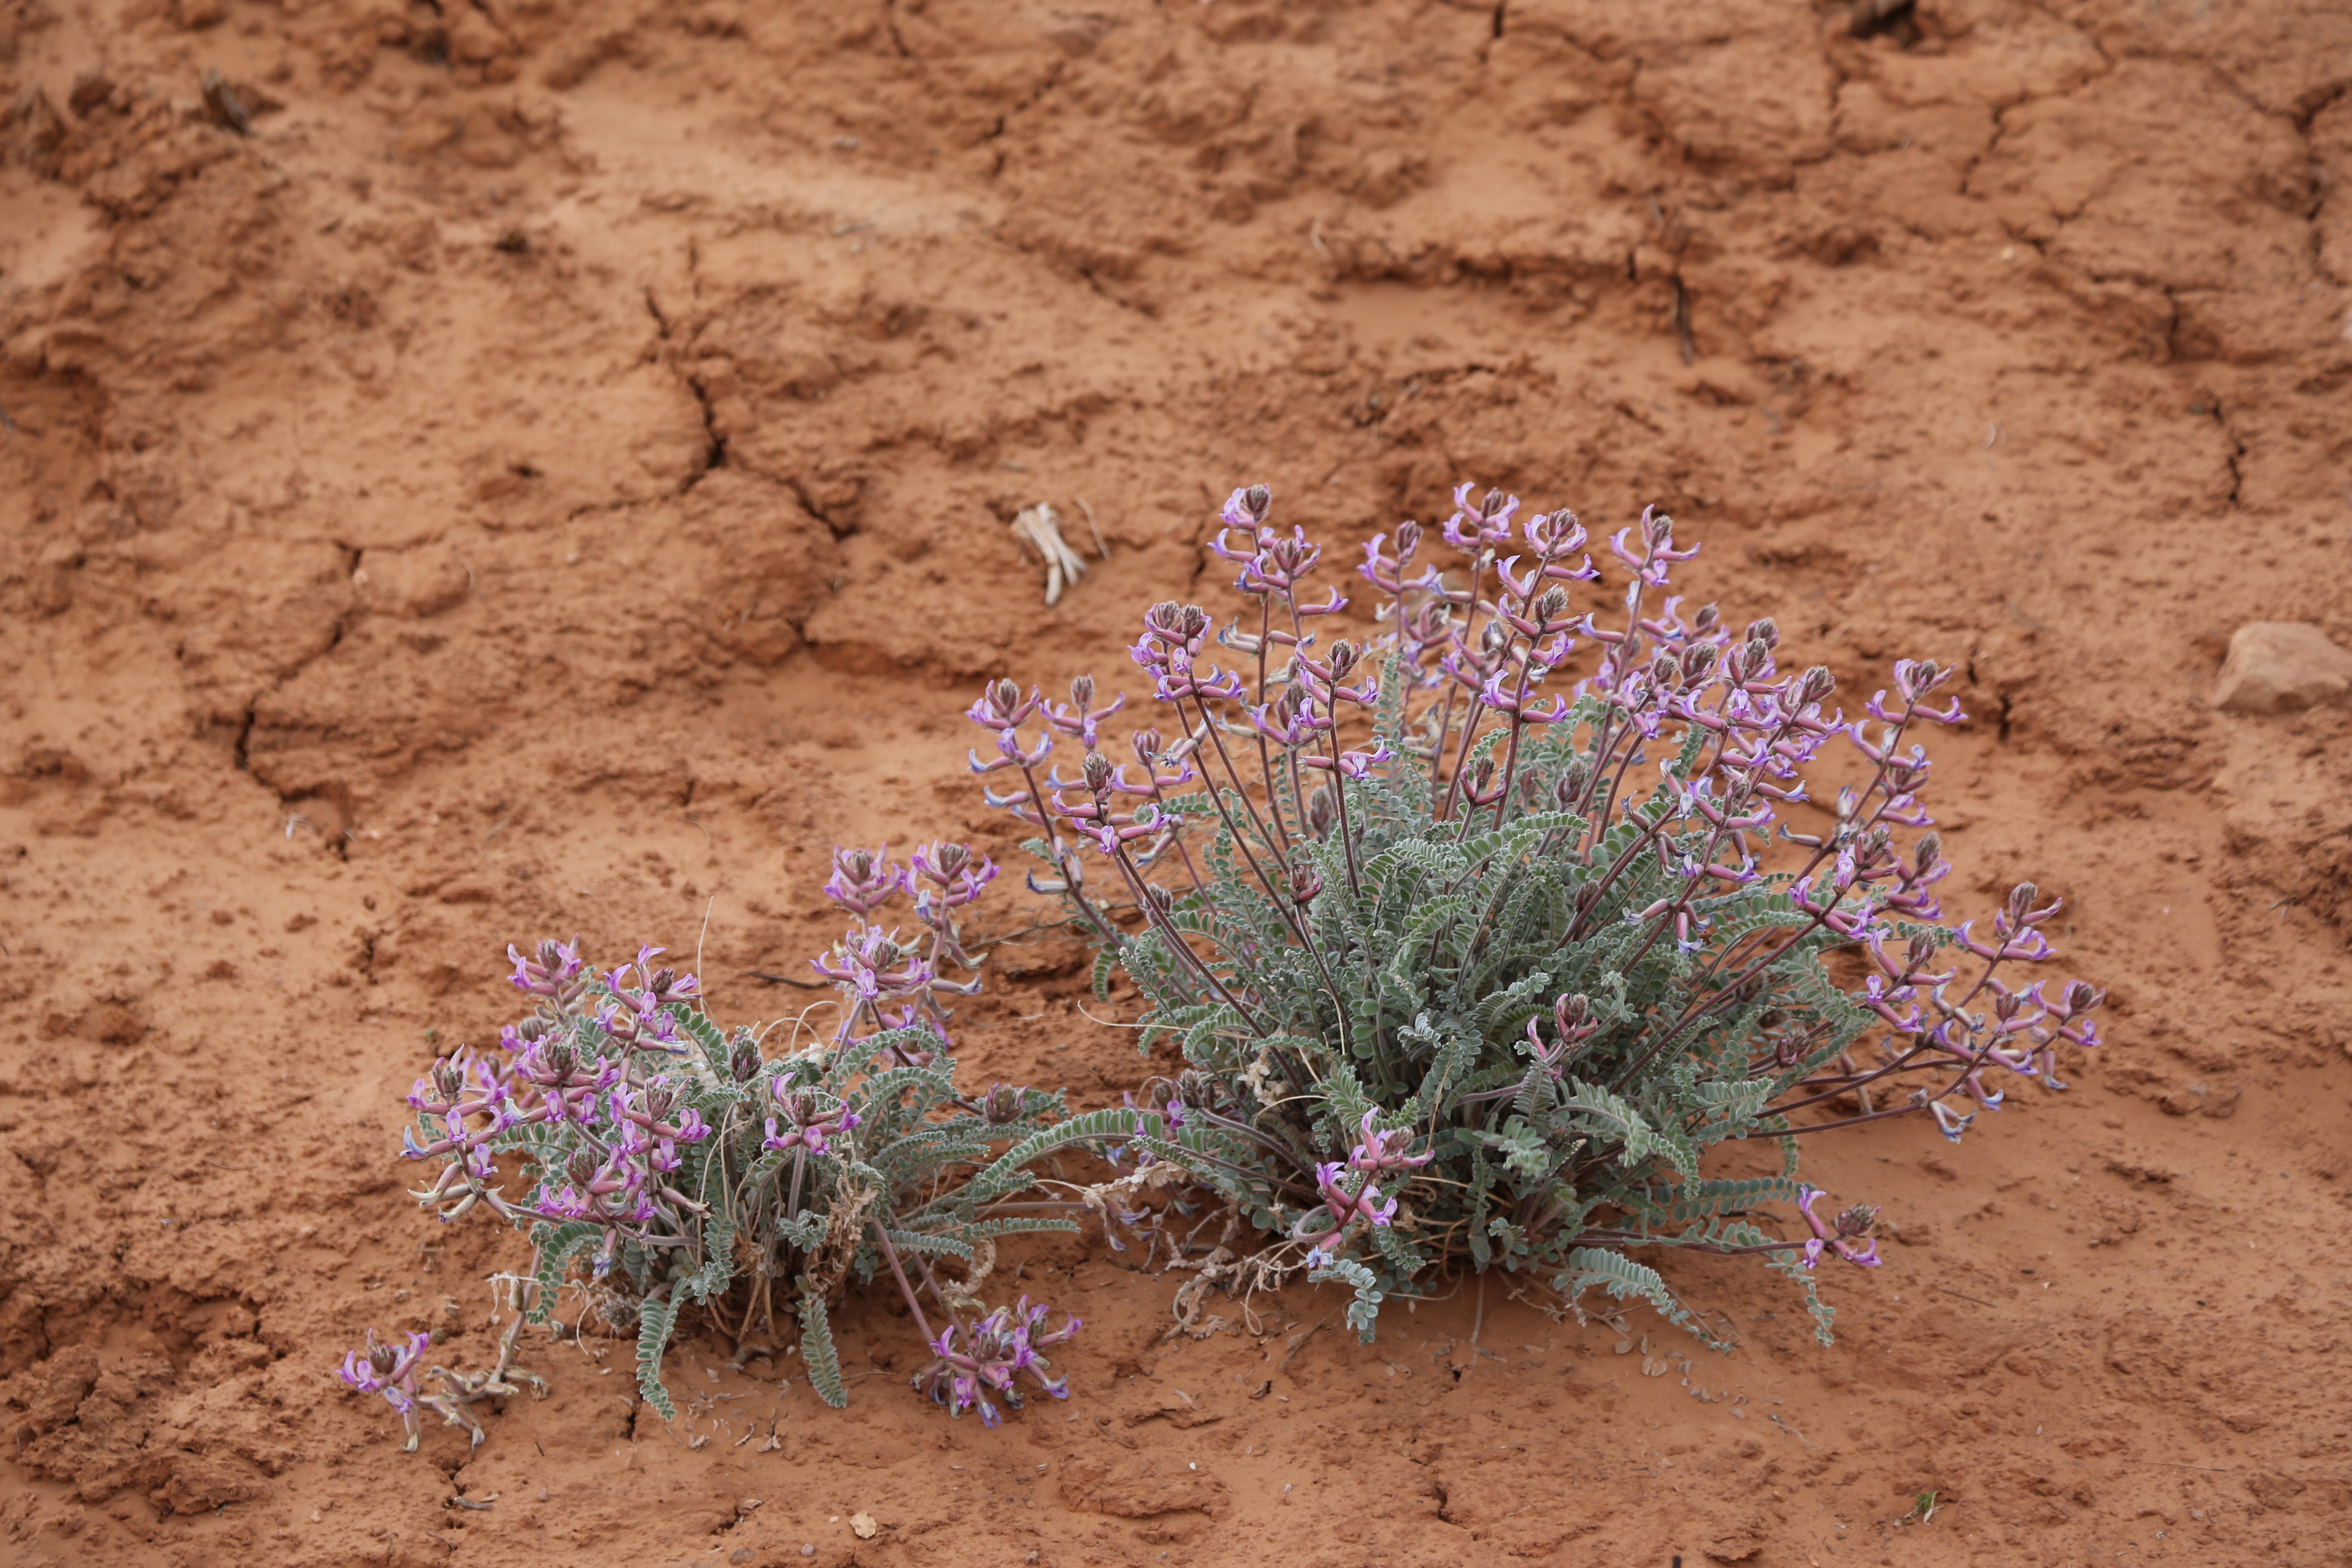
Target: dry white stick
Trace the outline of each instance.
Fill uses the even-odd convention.
[[[1035,549],[1046,565],[1045,604],[1049,608],[1056,605],[1066,583],[1073,585],[1086,572],[1086,563],[1063,539],[1054,508],[1042,502],[1018,512],[1010,527],[1019,542]]]

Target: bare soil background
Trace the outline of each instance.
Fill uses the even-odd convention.
[[[2232,720],[2205,701],[2228,632],[2248,619],[2311,619],[2352,642],[2352,11],[2336,3],[1920,0],[1874,31],[1796,0],[1342,4],[540,0],[0,0],[0,1552],[26,1563],[1578,1563],[2325,1564],[2352,1563],[2346,926],[2352,904],[2352,738],[2342,712]],[[1150,598],[1213,593],[1198,546],[1218,498],[1252,479],[1337,546],[1441,505],[1469,477],[1615,528],[1656,500],[1706,546],[1692,580],[1867,693],[1899,653],[1962,660],[1973,724],[1946,740],[1937,792],[1971,900],[2028,875],[2067,896],[2066,965],[2114,984],[2112,1040],[2061,1098],[2024,1089],[1955,1149],[1911,1121],[1816,1149],[1814,1180],[1886,1207],[1889,1266],[1830,1276],[1841,1341],[1825,1352],[1760,1270],[1679,1273],[1748,1336],[1727,1360],[1635,1319],[1636,1345],[1474,1288],[1357,1347],[1323,1294],[1213,1304],[1218,1332],[1169,1338],[1171,1289],[1097,1245],[1034,1248],[1022,1283],[1085,1315],[1072,1401],[987,1433],[918,1402],[911,1333],[878,1296],[846,1313],[853,1408],[825,1413],[786,1360],[738,1373],[698,1339],[669,1359],[689,1412],[667,1429],[633,1402],[623,1346],[535,1347],[555,1392],[404,1457],[395,1424],[331,1375],[363,1327],[442,1329],[451,1358],[485,1353],[488,1271],[519,1252],[485,1225],[440,1229],[402,1195],[397,1098],[436,1051],[496,1029],[505,942],[583,931],[599,953],[698,947],[721,1017],[774,1016],[811,999],[749,976],[797,971],[836,929],[814,891],[831,844],[961,834],[1012,850],[961,771],[980,677],[1127,679],[1117,639]],[[1087,997],[1074,944],[1004,947],[964,1044],[966,1069],[1111,1100],[1150,1069]],[[1088,500],[1110,554],[1051,612],[1004,525],[1020,505]],[[213,69],[252,118],[239,136],[203,94]]]

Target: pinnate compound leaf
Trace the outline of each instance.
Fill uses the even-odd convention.
[[[846,1406],[848,1399],[825,1305],[804,1276],[799,1280],[800,1349],[812,1387],[824,1403],[836,1410]]]
[[[677,1318],[677,1307],[674,1301],[647,1301],[640,1309],[639,1328],[635,1358],[638,1387],[641,1397],[666,1423],[675,1418],[676,1409],[661,1378],[661,1363]]]

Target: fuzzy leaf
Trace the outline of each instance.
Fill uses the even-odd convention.
[[[824,1303],[804,1276],[799,1281],[800,1349],[812,1387],[824,1403],[835,1409],[845,1407],[848,1398]]]
[[[666,1423],[674,1419],[677,1412],[660,1375],[661,1363],[679,1309],[673,1300],[646,1302],[641,1307],[635,1359],[639,1394]]]

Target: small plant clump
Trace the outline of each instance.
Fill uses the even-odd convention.
[[[1536,1277],[1571,1306],[1594,1285],[1714,1339],[1637,1250],[1756,1257],[1801,1284],[1826,1343],[1830,1319],[1809,1273],[1824,1255],[1874,1267],[1870,1205],[1819,1216],[1822,1193],[1798,1181],[1800,1140],[1900,1115],[1930,1115],[1950,1139],[2003,1100],[1996,1074],[2056,1079],[2056,1047],[2095,1045],[2094,986],[2021,980],[2052,952],[2041,931],[2059,909],[2020,884],[1989,921],[1948,922],[1935,892],[1951,870],[1921,796],[1932,766],[1916,734],[1963,721],[1945,665],[1910,659],[1849,720],[1826,668],[1784,670],[1774,622],[1733,626],[1669,592],[1672,568],[1696,555],[1654,510],[1610,541],[1624,581],[1597,590],[1612,616],[1578,608],[1574,594],[1603,582],[1572,512],[1521,514],[1517,498],[1462,487],[1441,533],[1464,563],[1451,572],[1422,563],[1428,532],[1411,521],[1370,542],[1361,565],[1384,630],[1365,645],[1309,631],[1348,608],[1338,590],[1308,594],[1322,548],[1271,526],[1265,486],[1234,491],[1210,549],[1237,567],[1243,614],[1223,627],[1196,605],[1153,605],[1130,652],[1167,718],[1113,744],[1092,679],[1074,681],[1067,705],[993,681],[968,714],[992,736],[989,799],[1036,829],[1037,877],[1097,945],[1097,989],[1123,971],[1148,1001],[1140,1040],[1180,1039],[1184,1068],[1131,1111],[1129,1147],[1217,1192],[1268,1239],[1228,1280],[1267,1285],[1297,1271],[1353,1290],[1348,1319],[1369,1340],[1381,1302],[1457,1266]],[[1709,1176],[1706,1151],[1766,1137],[1780,1145],[1776,1174]],[[1044,771],[1058,736],[1082,748],[1074,772]],[[1868,973],[1841,984],[1827,961],[1852,952]],[[1773,1204],[1793,1212],[1795,1235],[1767,1229]]]
[[[846,1282],[887,1275],[906,1300],[931,1356],[914,1384],[956,1415],[973,1408],[992,1426],[1031,1389],[1067,1397],[1044,1352],[1078,1331],[1026,1298],[990,1310],[978,1297],[1003,1235],[1068,1229],[1098,1196],[1022,1202],[1034,1159],[1108,1126],[1099,1119],[1066,1119],[1062,1097],[1003,1084],[970,1096],[956,1087],[943,996],[978,989],[959,920],[997,871],[961,844],[919,847],[903,867],[880,853],[838,849],[825,893],[854,917],[846,934],[815,966],[839,992],[841,1025],[824,1037],[795,1019],[790,1051],[772,1058],[762,1031],[722,1031],[699,1009],[696,977],[656,965],[656,948],[608,973],[588,964],[577,941],[510,952],[514,984],[538,1004],[532,1016],[504,1029],[498,1048],[440,1058],[407,1098],[416,1123],[404,1132],[405,1159],[441,1162],[438,1177],[413,1195],[448,1223],[481,1206],[530,1236],[529,1270],[499,1279],[515,1306],[489,1368],[467,1373],[428,1363],[429,1335],[375,1340],[345,1359],[342,1380],[400,1412],[414,1450],[425,1411],[484,1438],[471,1405],[544,1383],[514,1362],[525,1325],[552,1325],[559,1296],[571,1288],[610,1326],[635,1332],[640,1394],[665,1420],[674,1414],[659,1365],[681,1315],[696,1310],[736,1341],[738,1355],[771,1340],[780,1310],[793,1314],[810,1384],[833,1406],[847,1402],[828,1316]],[[919,928],[910,939],[872,919],[905,897]]]

